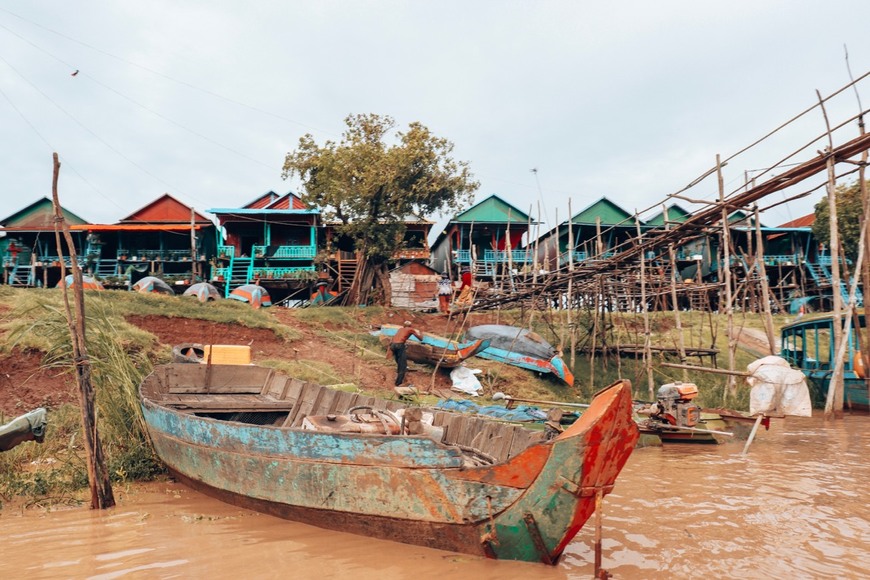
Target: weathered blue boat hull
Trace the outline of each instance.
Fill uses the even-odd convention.
[[[156,454],[174,474],[195,488],[236,505],[323,527],[408,543],[497,558],[554,562],[594,510],[595,492],[609,493],[637,438],[637,428],[631,418],[631,391],[628,383],[617,383],[601,393],[579,420],[553,441],[534,444],[502,463],[471,468],[463,467],[461,450],[422,436],[388,435],[325,432],[221,420],[163,406],[142,395],[142,410]],[[152,393],[163,377],[156,378],[149,388]]]
[[[486,341],[487,346],[476,352],[474,356],[516,366],[541,373],[552,373],[570,385],[574,382],[573,373],[563,359],[559,356],[555,355],[548,359],[533,355],[507,350],[493,346],[489,338],[474,338]],[[422,343],[441,348],[450,348],[452,344],[464,348],[473,343],[473,341],[467,341],[463,343],[457,343],[425,332]],[[380,328],[380,333],[385,336],[394,336],[399,326],[385,325]],[[418,341],[413,336],[409,341]]]
[[[562,358],[557,355],[548,360],[522,354],[497,348],[491,346],[475,355],[485,359],[501,362],[515,366],[542,373],[551,373],[558,377],[571,386],[574,380],[573,374]]]

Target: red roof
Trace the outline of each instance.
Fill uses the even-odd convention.
[[[191,218],[191,208],[177,200],[167,193],[118,222],[119,224],[132,223],[189,223]],[[210,221],[198,212],[194,212],[195,222],[200,223],[210,223]]]
[[[306,209],[300,198],[291,192],[283,196],[272,203],[268,207],[268,209]]]
[[[269,191],[254,200],[244,206],[243,205],[243,209],[262,209],[268,206],[280,197],[273,191]]]
[[[809,227],[813,225],[815,220],[815,212],[807,215],[790,221],[782,224],[778,227],[782,228]]]

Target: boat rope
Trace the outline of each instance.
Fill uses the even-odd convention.
[[[486,533],[482,535],[480,540],[482,544],[489,543],[495,545],[499,545],[498,538],[495,532],[495,526],[492,505],[492,500],[491,496],[487,496],[487,501],[489,517],[489,522]]]

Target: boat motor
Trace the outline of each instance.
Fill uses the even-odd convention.
[[[676,382],[663,385],[658,389],[656,402],[650,405],[648,412],[650,418],[679,427],[695,427],[701,419],[701,408],[693,400],[698,396],[698,387],[693,383],[686,383]]]

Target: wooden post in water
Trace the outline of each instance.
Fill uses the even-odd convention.
[[[603,496],[601,488],[597,488],[595,499],[595,512],[596,516],[595,529],[594,564],[594,573],[596,579],[602,577],[602,518]]]
[[[55,236],[61,267],[61,278],[66,315],[70,333],[76,380],[79,388],[79,400],[81,411],[83,438],[86,455],[92,509],[104,509],[115,505],[112,489],[98,433],[95,414],[95,395],[91,381],[91,368],[85,338],[85,312],[82,273],[77,261],[78,259],[74,244],[69,228],[64,219],[58,197],[58,182],[60,165],[57,153],[53,153],[53,170],[52,195],[55,218]],[[61,230],[69,250],[73,280],[73,291],[75,306],[75,315],[73,315],[68,297],[69,291],[65,282],[66,271],[61,240]]]
[[[720,155],[716,154],[717,175],[719,192],[719,201],[721,205],[722,217],[722,268],[724,272],[725,298],[725,307],[727,322],[727,331],[729,370],[733,371],[735,366],[737,342],[734,332],[732,285],[730,263],[731,256],[730,251],[731,242],[728,215],[728,207],[725,202],[724,189],[724,180]],[[734,395],[736,391],[736,381],[729,375],[727,382],[726,394]]]

